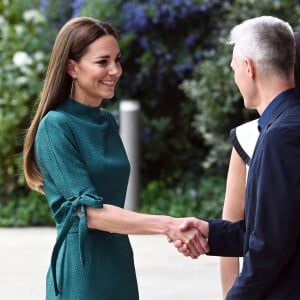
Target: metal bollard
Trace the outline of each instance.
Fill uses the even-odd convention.
[[[125,208],[129,210],[135,211],[138,209],[139,199],[139,161],[140,157],[139,152],[139,123],[140,105],[138,101],[130,100],[124,100],[120,102],[120,135],[124,145],[130,164],[131,169],[130,174],[127,190],[125,204]]]

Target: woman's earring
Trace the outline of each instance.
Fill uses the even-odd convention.
[[[71,86],[69,98],[73,98],[74,86],[74,79],[75,81],[74,77],[71,84]]]

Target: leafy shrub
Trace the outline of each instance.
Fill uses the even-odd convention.
[[[47,202],[43,196],[35,192],[30,192],[27,196],[14,194],[16,195],[10,197],[9,201],[4,204],[0,202],[0,226],[29,226],[45,225],[49,226],[54,224],[50,214],[50,211]]]
[[[216,171],[223,173],[225,168],[228,164],[229,157],[229,153],[231,146],[229,139],[229,135],[230,129],[242,123],[251,117],[258,117],[254,111],[250,113],[244,110],[243,106],[243,102],[237,87],[235,86],[232,73],[230,66],[231,56],[228,51],[224,51],[224,57],[215,60],[215,54],[211,57],[208,56],[205,61],[197,66],[194,75],[194,79],[184,81],[181,87],[192,100],[195,101],[197,112],[194,117],[192,125],[201,135],[209,149],[206,158],[202,162],[203,167],[206,169],[212,168]]]
[[[43,203],[37,194],[30,193],[25,186],[23,173],[20,167],[24,131],[29,126],[30,113],[40,91],[48,57],[48,54],[44,47],[45,40],[43,34],[47,25],[43,16],[37,9],[38,1],[29,2],[17,0],[11,1],[7,0],[0,3],[0,66],[1,70],[0,77],[0,196],[0,226],[19,226],[49,223],[49,210]]]
[[[0,66],[1,70],[0,77],[0,121],[1,125],[0,130],[0,187],[1,201],[5,201],[10,194],[17,191],[24,183],[18,166],[22,149],[22,140],[25,128],[27,127],[31,108],[38,95],[42,81],[42,77],[45,71],[45,67],[47,56],[43,48],[43,37],[42,33],[45,25],[45,21],[43,17],[37,10],[33,9],[25,10],[23,1],[3,1],[0,5]]]
[[[154,214],[166,214],[176,217],[189,216],[193,216],[204,219],[209,218],[221,218],[222,204],[223,204],[225,187],[225,180],[224,176],[219,176],[219,177],[211,175],[203,176],[200,178],[195,176],[195,174],[186,172],[185,174],[177,174],[165,180],[154,180],[148,183],[148,185],[141,191],[141,202],[142,204],[141,211]]]
[[[203,167],[207,169],[211,169],[215,172],[224,172],[224,168],[228,163],[228,158],[231,147],[228,137],[230,129],[248,120],[258,117],[258,114],[254,111],[245,111],[241,96],[234,82],[230,66],[232,48],[224,43],[227,39],[230,31],[232,27],[246,19],[262,15],[273,15],[288,21],[293,26],[295,31],[299,29],[300,4],[295,0],[280,1],[266,0],[262,1],[242,0],[238,1],[223,1],[222,17],[219,17],[215,27],[216,31],[212,35],[215,39],[213,50],[206,52],[201,62],[197,65],[192,79],[187,79],[182,83],[181,87],[190,100],[196,104],[196,112],[192,124],[195,129],[203,138],[209,149],[206,157],[203,162]]]
[[[298,30],[300,6],[296,0],[277,1],[269,0],[260,1],[244,0],[225,1],[219,0],[165,0],[136,0],[128,1],[92,0],[88,1],[78,0],[34,0],[30,1],[6,0],[0,3],[0,63],[1,67],[0,80],[0,206],[2,224],[20,225],[31,224],[48,224],[49,216],[47,202],[38,195],[30,193],[25,186],[22,172],[18,169],[24,129],[28,126],[31,109],[39,94],[54,35],[59,27],[69,18],[79,14],[80,6],[84,3],[82,14],[110,21],[119,29],[124,73],[115,99],[139,99],[142,105],[142,168],[143,184],[141,196],[142,210],[175,215],[196,215],[204,218],[219,216],[223,200],[225,166],[228,162],[228,135],[229,129],[257,115],[244,111],[240,95],[233,82],[229,66],[231,50],[223,44],[232,26],[247,18],[264,14],[271,14],[287,20]]]
[[[218,11],[219,1],[192,0],[186,1],[182,0],[164,1],[157,0],[109,1],[104,0],[100,1],[92,0],[85,3],[82,13],[100,19],[109,21],[118,28],[124,73],[118,84],[117,98],[140,100],[143,111],[141,137],[142,166],[141,167],[144,184],[150,180],[170,176],[174,171],[185,169],[193,170],[199,174],[201,170],[200,162],[206,150],[202,142],[202,137],[190,126],[195,112],[195,103],[189,100],[177,86],[185,79],[190,77],[197,62],[202,61],[203,51],[211,46],[209,35],[214,27],[216,15]]]

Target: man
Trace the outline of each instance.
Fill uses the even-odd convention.
[[[289,300],[300,299],[299,271],[300,267],[300,99],[294,87],[294,70],[295,48],[293,31],[291,27],[280,19],[268,16],[263,16],[248,20],[233,28],[230,35],[229,44],[234,45],[231,66],[234,72],[235,81],[244,99],[244,106],[249,109],[257,109],[260,115],[258,123],[260,132],[249,170],[246,189],[245,220],[233,223],[221,220],[211,220],[207,222],[200,220],[187,221],[182,226],[182,230],[196,226],[203,236],[207,237],[210,250],[207,255],[224,256],[244,256],[243,265],[241,272],[228,294],[226,299],[253,300],[268,299]],[[186,255],[190,254],[178,240],[174,245]]]

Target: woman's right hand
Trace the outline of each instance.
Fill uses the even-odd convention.
[[[201,222],[205,222],[194,218],[171,218],[170,224],[169,224],[167,233],[168,241],[173,242],[175,246],[178,250],[180,252],[185,256],[189,256],[194,259],[199,257],[199,256],[208,252],[209,250],[207,239],[207,236],[201,230],[205,230],[205,228]],[[177,247],[176,243],[181,246]]]

